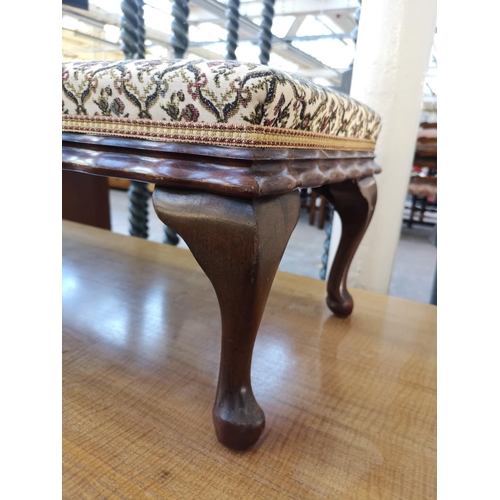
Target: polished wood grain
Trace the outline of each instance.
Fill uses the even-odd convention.
[[[220,321],[216,295],[210,282],[188,251],[63,221],[63,498],[68,499],[181,499],[340,499],[355,500],[436,498],[436,307],[354,289],[350,291],[359,306],[350,318],[333,317],[324,302],[324,282],[279,272],[272,287],[253,354],[253,390],[267,416],[266,428],[256,445],[243,453],[220,446],[213,433],[210,417],[220,358]]]
[[[352,313],[354,304],[352,297],[347,289],[347,278],[349,269],[354,256],[368,227],[374,213],[377,197],[377,189],[375,179],[371,176],[358,180],[351,180],[322,187],[319,191],[324,197],[332,203],[342,222],[342,229],[340,241],[333,261],[327,283],[327,295],[326,302],[331,311],[340,316],[347,316]]]
[[[381,170],[374,162],[374,153],[346,151],[310,151],[257,148],[229,148],[192,144],[172,144],[134,139],[108,138],[88,136],[84,134],[63,134],[62,161],[63,169],[105,176],[146,182],[161,186],[200,190],[213,193],[249,198],[284,194],[301,187],[314,187],[350,179],[356,179],[377,173]]]
[[[265,417],[253,394],[250,375],[253,347],[272,283],[290,236],[298,221],[300,206],[300,199],[298,191],[279,196],[247,200],[200,192],[162,188],[157,187],[153,194],[153,204],[156,212],[162,222],[180,234],[214,286],[220,306],[222,326],[222,344],[218,386],[213,411],[213,418],[217,437],[222,444],[237,449],[243,449],[255,444],[265,427]]]

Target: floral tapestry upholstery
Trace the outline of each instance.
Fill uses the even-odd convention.
[[[262,65],[230,61],[139,60],[114,62],[73,62],[63,64],[62,81],[62,119],[63,131],[144,139],[169,142],[187,142],[231,146],[304,148],[311,149],[373,151],[380,128],[380,118],[374,111],[353,99],[295,76]]]

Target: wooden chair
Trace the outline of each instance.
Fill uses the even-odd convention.
[[[318,195],[318,193],[313,190],[310,196],[309,204],[308,208],[309,212],[309,225],[316,225],[320,229],[324,229],[325,225],[326,219],[329,213],[330,205],[324,196]]]
[[[415,152],[412,172],[408,189],[408,194],[411,198],[411,203],[409,207],[409,216],[407,221],[407,225],[410,229],[414,223],[418,222],[422,224],[430,224],[424,220],[427,213],[437,214],[437,123],[422,123],[419,130]],[[429,223],[435,225],[435,219]]]
[[[147,60],[141,59],[107,63],[99,62],[67,63],[63,65],[62,169],[155,184],[152,203],[159,218],[184,239],[213,285],[219,301],[222,323],[222,342],[219,378],[213,413],[216,434],[220,442],[231,448],[246,448],[257,441],[265,425],[265,417],[253,394],[250,377],[253,346],[273,280],[290,235],[298,221],[300,205],[299,188],[310,188],[333,202],[342,220],[342,236],[327,284],[327,305],[336,315],[347,316],[353,311],[353,301],[345,285],[349,265],[371,219],[376,201],[376,184],[373,176],[381,170],[374,162],[374,150],[381,120],[375,112],[351,98],[266,66],[270,45],[263,36],[261,64],[226,61]],[[270,38],[270,24],[263,20],[262,27]],[[186,6],[187,2],[176,1],[175,6]]]

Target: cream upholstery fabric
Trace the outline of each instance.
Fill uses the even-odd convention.
[[[320,149],[373,150],[380,128],[380,117],[366,106],[342,94],[313,84],[300,78],[261,65],[228,61],[140,60],[138,61],[64,63],[63,68],[63,130],[96,135],[108,135],[140,138],[159,141],[184,142],[254,147],[278,147]]]

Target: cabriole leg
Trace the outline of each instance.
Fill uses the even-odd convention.
[[[280,261],[299,216],[300,199],[298,190],[281,196],[250,199],[241,199],[201,192],[157,187],[153,195],[153,204],[160,219],[169,227],[179,233],[214,286],[220,306],[222,323],[222,337],[221,360],[217,393],[213,411],[213,417],[217,437],[222,444],[232,448],[246,448],[255,443],[264,429],[265,417],[253,394],[250,379],[253,346],[271,286]]]
[[[346,283],[350,265],[373,215],[377,197],[377,190],[375,179],[371,176],[357,180],[351,180],[324,186],[318,189],[334,206],[339,215],[342,222],[342,232],[339,244],[328,279],[327,288],[327,304],[331,311],[340,316],[349,316],[353,309],[353,300],[347,289]]]

